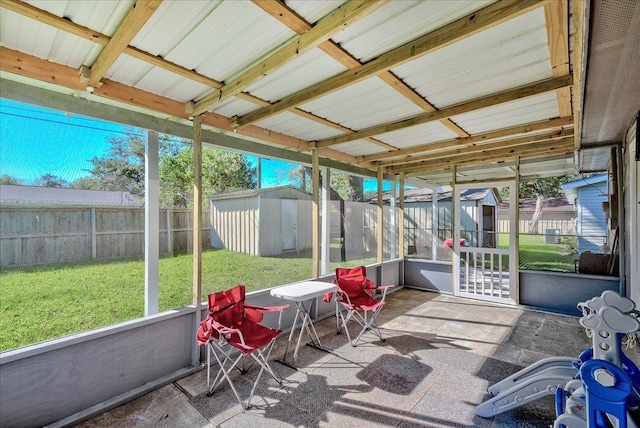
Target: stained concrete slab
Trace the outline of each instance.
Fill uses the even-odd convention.
[[[282,385],[265,375],[258,386],[251,409],[244,411],[227,384],[222,384],[210,398],[206,396],[206,370],[199,372],[86,422],[82,427],[201,426],[242,427],[250,426],[281,427],[379,426],[410,427],[438,426],[447,427],[548,427],[554,420],[553,398],[549,397],[491,418],[482,418],[475,415],[475,406],[488,397],[486,388],[539,359],[554,356],[576,356],[591,344],[577,318],[528,310],[523,308],[465,299],[418,290],[403,289],[387,296],[387,304],[377,320],[387,340],[383,341],[368,333],[356,348],[349,345],[345,334],[336,335],[335,317],[331,317],[315,324],[322,343],[331,352],[324,352],[308,346],[300,348],[297,370],[275,362],[283,355],[287,336],[279,338],[271,356],[272,367],[283,380]],[[244,375],[234,371],[232,377],[242,397],[247,397],[258,369],[254,367]]]

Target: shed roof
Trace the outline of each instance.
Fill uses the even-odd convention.
[[[560,197],[551,197],[543,199],[543,210],[546,212],[574,212],[573,206],[568,202],[564,196]],[[519,210],[524,212],[531,211],[535,211],[537,200],[536,198],[522,198],[519,202]],[[509,210],[509,201],[502,201],[499,205],[499,210]]]
[[[280,186],[265,188],[249,189],[213,195],[208,198],[212,201],[221,200],[234,199],[258,196],[259,195],[277,192],[283,189],[291,189],[295,191],[308,196],[310,194],[304,191],[299,188],[292,185],[283,185],[285,186]]]
[[[404,202],[408,203],[433,202],[433,190],[425,188],[415,188],[405,190],[405,197]],[[493,193],[497,200],[500,200],[496,188],[484,188],[482,189],[468,189],[461,191],[460,200],[463,201],[476,201],[483,200],[489,193]],[[437,201],[452,201],[452,190],[450,186],[444,186],[437,194]],[[391,195],[390,192],[383,192],[383,201],[388,203],[391,199]],[[370,202],[374,203],[377,201],[377,197],[370,199]]]
[[[590,2],[562,0],[396,1],[369,0],[283,1],[178,0],[52,1],[2,0],[0,11],[0,63],[3,97],[155,129],[158,117],[166,120],[162,128],[177,135],[189,135],[185,128],[194,116],[201,116],[205,140],[213,144],[308,163],[310,151],[317,148],[322,164],[373,177],[380,168],[389,175],[403,174],[413,184],[449,184],[454,179],[464,181],[513,178],[517,156],[522,179],[563,174],[574,169],[574,150],[581,147],[581,134],[572,131],[583,120],[576,112],[584,104],[585,115],[601,106],[603,97],[591,96],[583,103],[583,86],[624,88],[615,107],[637,112],[637,79],[633,79],[632,55],[622,55],[636,46],[638,20],[624,17],[640,16],[640,3],[633,2],[620,13],[607,13],[597,6],[593,34],[605,34],[616,23],[615,51],[620,53],[623,75],[608,69],[586,78],[583,57],[606,65],[619,63],[602,57],[605,48],[584,56]],[[587,131],[609,121],[606,115],[597,116]],[[627,115],[617,115],[615,130],[619,135],[622,122]],[[121,110],[138,112],[154,118],[125,114]],[[114,108],[93,108],[94,103],[110,105]],[[620,75],[610,86],[602,81]]]

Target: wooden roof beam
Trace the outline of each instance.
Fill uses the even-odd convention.
[[[543,4],[543,0],[508,0],[495,3],[480,10],[459,19],[432,32],[392,50],[356,68],[344,72],[289,96],[275,103],[271,106],[251,112],[235,120],[234,126],[242,127],[323,96],[387,70],[444,47],[512,18],[523,14]]]
[[[128,46],[131,41],[140,30],[146,23],[160,5],[163,0],[137,0],[125,17],[116,31],[89,69],[85,66],[81,67],[81,79],[90,87],[94,88],[99,86],[102,79],[108,70]]]
[[[293,59],[316,47],[350,24],[384,5],[388,0],[381,1],[375,0],[349,0],[343,4],[326,17],[320,20],[315,26],[304,33],[293,38],[283,46],[265,59],[254,65],[239,76],[195,103],[192,115],[198,115],[208,110],[212,107],[237,94],[249,86],[268,75]]]
[[[467,146],[479,142],[537,131],[571,125],[573,124],[573,118],[569,117],[563,118],[556,118],[512,127],[464,138],[459,138],[435,143],[431,143],[390,152],[381,153],[359,157],[362,163],[368,163],[386,159],[390,159],[449,148],[460,147]]]
[[[71,21],[37,8],[27,3],[17,0],[0,0],[0,6],[6,9],[51,26],[62,31],[72,34],[85,40],[91,41],[100,45],[105,46],[109,43],[111,37],[77,24]],[[189,79],[217,89],[222,86],[222,83],[184,67],[171,62],[159,56],[156,56],[131,46],[127,46],[123,51],[123,53]],[[265,107],[264,103],[261,107]]]
[[[554,78],[541,81],[517,88],[505,91],[482,98],[463,103],[434,112],[420,114],[411,118],[379,125],[345,135],[326,139],[316,142],[316,147],[320,148],[377,135],[450,117],[486,108],[505,103],[526,98],[572,85],[572,75],[567,75],[562,77]]]
[[[105,46],[110,42],[110,37],[43,10],[18,0],[0,0],[0,6],[14,12],[46,24],[86,40]],[[168,61],[161,57],[153,55],[132,46],[127,46],[123,53],[189,79],[214,88],[223,87],[222,83],[184,67]],[[346,133],[354,131],[302,110],[295,108],[291,112],[327,126],[333,127]],[[237,97],[262,107],[269,107],[272,103],[245,92],[237,94]],[[368,141],[390,150],[397,150],[396,148],[371,137]]]
[[[277,0],[253,0],[254,3],[282,23],[300,35],[312,28],[312,25],[281,1]],[[377,74],[379,78],[408,99],[421,108],[426,111],[435,111],[436,108],[389,70],[385,70]],[[360,62],[336,43],[329,39],[319,45],[318,48],[337,61],[349,69],[353,69],[362,66]],[[441,123],[459,136],[464,137],[470,136],[467,132],[449,119],[442,119]],[[375,143],[381,143],[376,140]]]
[[[66,66],[48,61],[0,46],[0,70],[68,88],[81,91],[86,89],[85,85],[81,83],[77,77],[77,70]],[[94,95],[106,98],[173,117],[188,120],[189,116],[184,110],[184,103],[177,101],[106,79],[104,79],[103,86],[94,89]],[[236,132],[241,135],[295,150],[302,151],[310,151],[310,146],[308,141],[300,139],[252,125]],[[202,125],[212,127],[226,131],[234,131],[228,118],[212,113],[202,114]],[[321,156],[351,164],[357,164],[355,157],[347,154],[330,149],[323,149],[319,151]]]
[[[573,152],[573,136],[545,143],[535,143],[517,148],[508,148],[491,150],[484,153],[480,157],[478,154],[462,155],[451,158],[445,161],[439,160],[423,165],[405,169],[391,169],[387,172],[396,174],[402,172],[406,174],[413,174],[428,171],[436,171],[450,168],[454,166],[476,165],[507,160],[512,159],[517,156],[524,157],[541,157]]]
[[[544,7],[545,17],[552,71],[554,77],[566,75],[570,73],[569,60],[569,44],[568,40],[569,32],[568,25],[569,21],[568,8],[568,0],[558,0],[546,3]],[[563,117],[572,116],[571,101],[571,92],[570,88],[561,88],[556,91],[560,116]]]
[[[442,151],[437,153],[427,154],[406,160],[400,160],[383,163],[378,163],[376,166],[398,168],[410,168],[417,166],[439,159],[446,159],[450,157],[466,154],[477,153],[481,153],[490,150],[504,148],[511,148],[536,142],[546,142],[574,135],[572,130],[561,130],[559,131],[552,131],[547,133],[525,136],[508,140],[503,140],[490,143],[483,143],[460,148],[453,150]]]

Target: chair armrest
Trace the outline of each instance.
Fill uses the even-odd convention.
[[[253,309],[260,312],[279,312],[277,328],[279,330],[281,329],[282,315],[284,310],[288,309],[290,305],[288,304],[277,306],[271,306],[267,307],[261,306],[256,306],[245,303],[245,308]]]
[[[378,290],[382,290],[382,298],[383,302],[385,300],[388,289],[395,287],[395,285],[383,285],[376,288]]]
[[[245,308],[249,308],[257,310],[263,312],[276,312],[286,310],[291,305],[287,304],[279,306],[271,306],[267,307],[263,306],[258,306],[247,304],[245,302]]]

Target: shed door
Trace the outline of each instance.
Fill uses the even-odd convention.
[[[281,199],[281,212],[282,248],[283,251],[294,250],[296,249],[297,219],[297,205],[296,200],[290,199]]]

